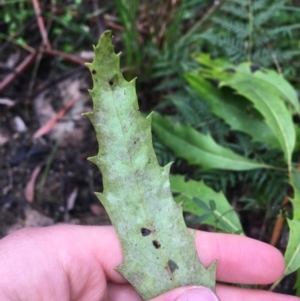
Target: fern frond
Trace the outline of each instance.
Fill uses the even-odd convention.
[[[235,34],[237,38],[242,39],[242,40],[246,38],[248,34],[248,29],[247,25],[241,22],[224,19],[218,18],[213,17],[212,19],[215,23],[219,25],[223,28],[227,30],[229,32]]]

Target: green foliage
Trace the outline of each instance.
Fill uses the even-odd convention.
[[[96,43],[95,34],[91,32],[90,13],[90,5],[80,0],[74,1],[67,3],[63,0],[58,0],[50,4],[46,1],[39,1],[41,10],[49,40],[53,48],[63,51],[68,52],[78,51],[86,48],[86,44]],[[16,0],[18,1],[8,1],[0,2],[0,39],[13,42],[14,44],[28,48],[41,46],[37,42],[40,38],[40,32],[37,25],[35,12],[31,1]],[[102,11],[94,12],[95,17],[96,16],[109,8],[107,5]]]
[[[222,192],[216,192],[202,182],[197,182],[192,180],[186,181],[183,176],[176,175],[170,177],[170,181],[172,192],[176,195],[175,199],[176,203],[183,202],[183,210],[194,214],[200,217],[194,222],[210,225],[223,231],[223,232],[234,233],[242,233],[242,227],[238,217],[234,209],[228,202]]]
[[[268,166],[243,157],[236,154],[229,149],[217,144],[209,134],[204,135],[195,130],[191,127],[183,125],[175,125],[167,119],[157,114],[153,115],[153,122],[152,127],[157,137],[179,157],[186,159],[189,164],[198,164],[205,168],[210,168],[232,170],[247,170],[259,168],[268,168]]]
[[[278,187],[286,187],[285,178],[289,176],[291,185],[294,189],[294,197],[292,201],[294,209],[294,218],[287,221],[290,228],[290,237],[287,249],[285,254],[286,268],[284,275],[288,275],[298,269],[300,265],[299,225],[300,215],[299,207],[300,173],[293,169],[292,157],[299,149],[294,150],[297,126],[293,122],[293,115],[299,115],[299,105],[296,93],[289,83],[282,77],[270,70],[259,68],[248,63],[243,63],[236,66],[220,59],[212,60],[207,54],[202,54],[196,57],[203,67],[196,72],[185,75],[186,79],[199,94],[210,103],[212,112],[229,124],[233,130],[238,130],[250,135],[252,139],[265,144],[265,138],[257,131],[247,129],[253,123],[257,123],[264,131],[267,127],[273,135],[268,134],[268,147],[275,147],[274,152],[278,148],[283,152],[288,170],[279,169],[275,172],[281,174]],[[212,139],[210,135],[203,135],[190,126],[179,124],[175,125],[169,120],[158,115],[154,115],[153,129],[160,140],[178,156],[186,159],[188,163],[198,165],[210,169],[247,170],[249,161],[248,157],[231,157],[233,153],[224,148],[217,145]],[[192,205],[198,204],[207,213],[198,213],[204,221],[215,213],[216,205],[198,199],[187,197]],[[259,188],[266,182],[267,172],[255,172],[253,187]],[[276,188],[267,184],[268,188],[267,198],[271,197]],[[238,144],[242,145],[243,137],[236,134],[236,138],[241,138]],[[229,160],[230,164],[224,164],[224,160]],[[218,82],[217,86],[212,85],[211,82]],[[224,87],[228,87],[223,95]],[[279,143],[274,143],[276,138]],[[221,108],[224,103],[225,109]],[[255,166],[261,168],[266,166]],[[252,158],[251,163],[255,162]],[[281,197],[285,194],[280,193]]]
[[[283,69],[284,74],[295,74],[296,70],[292,63],[290,64],[295,57],[299,55],[298,34],[300,26],[299,14],[295,12],[287,10],[290,1],[281,0],[277,1],[267,0],[226,0],[218,12],[211,19],[212,25],[206,31],[201,34],[201,38],[204,39],[203,47],[215,57],[225,57],[230,58],[232,62],[240,62],[248,60],[265,67],[276,66],[279,70]]]
[[[287,249],[285,255],[286,268],[285,269],[284,275],[287,275],[297,270],[300,266],[300,241],[299,237],[300,221],[300,172],[297,170],[290,174],[290,184],[292,185],[294,192],[294,196],[291,200],[293,207],[293,220],[289,219],[288,222],[290,230],[290,235],[288,244]]]
[[[151,135],[151,114],[145,119],[139,110],[135,88],[135,80],[128,82],[123,78],[119,65],[120,56],[114,53],[110,31],[104,32],[95,48],[95,57],[93,63],[87,64],[93,77],[94,86],[90,93],[92,97],[94,106],[93,111],[85,114],[91,121],[95,129],[99,146],[98,155],[89,159],[97,165],[102,172],[104,191],[96,194],[106,209],[116,230],[122,246],[124,261],[117,269],[135,288],[145,301],[179,286],[190,285],[203,285],[215,290],[216,263],[206,269],[199,261],[194,242],[194,235],[188,231],[184,223],[181,206],[176,205],[172,197],[169,181],[169,175],[170,163],[164,167],[159,166],[152,146]]]
[[[118,12],[119,20],[124,27],[123,35],[125,47],[125,61],[130,74],[138,75],[141,81],[151,78],[157,83],[159,78],[159,82],[154,89],[165,92],[184,84],[182,77],[183,72],[189,70],[196,65],[190,56],[191,52],[195,50],[194,43],[199,31],[194,32],[190,32],[189,28],[201,23],[201,18],[210,1],[208,0],[191,0],[181,1],[177,4],[171,1],[155,0],[145,0],[139,2],[139,8],[136,6],[138,1],[118,0],[114,0]],[[143,28],[138,31],[138,25]]]
[[[290,183],[293,188],[294,195],[291,200],[293,207],[293,219],[288,219],[288,223],[290,230],[289,239],[287,247],[284,258],[285,258],[285,268],[283,276],[279,280],[273,284],[273,288],[280,282],[283,277],[292,273],[296,271],[300,268],[300,236],[299,232],[300,226],[300,171],[295,169],[290,175]],[[300,288],[297,288],[298,293]],[[299,276],[297,281],[299,283]]]
[[[290,92],[291,88],[285,80],[279,76],[274,75],[274,72],[261,70],[254,70],[255,66],[245,63],[235,66],[221,68],[216,64],[214,60],[208,60],[206,55],[200,55],[197,59],[200,63],[208,67],[199,71],[206,78],[220,81],[219,87],[228,86],[247,99],[252,102],[255,108],[263,117],[264,121],[278,141],[285,155],[286,161],[291,171],[291,158],[295,143],[295,131],[292,117],[285,103],[286,102],[292,106],[293,110],[299,112],[299,105],[295,91]],[[235,116],[236,119],[241,116]],[[285,89],[287,87],[290,89]]]

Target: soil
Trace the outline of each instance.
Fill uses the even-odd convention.
[[[106,212],[94,194],[94,191],[102,191],[101,176],[99,169],[86,159],[97,153],[97,143],[92,125],[81,113],[92,110],[92,104],[87,89],[91,84],[88,70],[84,67],[77,67],[60,74],[54,72],[54,76],[46,81],[37,80],[41,82],[32,97],[25,97],[29,81],[15,82],[0,96],[10,100],[15,104],[12,106],[0,104],[0,237],[1,237],[23,226],[40,226],[63,222],[68,223],[101,225],[110,223]],[[76,102],[55,125],[49,133],[37,139],[33,138],[34,133],[56,115],[69,100]],[[34,194],[33,199],[27,200],[25,191],[34,171],[37,167],[41,167],[33,189]],[[30,78],[30,74],[23,74],[22,78]],[[20,92],[17,94],[17,85]]]

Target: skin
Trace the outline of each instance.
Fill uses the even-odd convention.
[[[122,252],[116,233],[112,227],[99,227],[63,225],[44,228],[29,228],[20,230],[0,240],[0,301],[51,301],[55,300],[82,301],[122,301],[126,300],[135,301],[141,301],[140,297],[127,282],[114,268],[122,263]],[[282,275],[284,268],[284,262],[282,256],[278,250],[264,243],[240,236],[234,235],[208,233],[197,231],[195,241],[200,259],[206,267],[218,258],[217,277],[219,281],[233,283],[256,284],[266,284],[274,282]],[[300,298],[272,293],[265,291],[245,289],[222,285],[217,285],[217,294],[221,301],[300,301]],[[154,299],[150,301],[174,301],[187,288],[179,288]]]

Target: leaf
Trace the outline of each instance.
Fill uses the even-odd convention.
[[[295,146],[294,149],[294,153],[298,152],[300,149],[300,128],[297,124],[293,125],[295,126],[296,140]]]
[[[205,168],[209,168],[233,170],[247,170],[259,168],[268,168],[269,166],[259,163],[236,154],[229,149],[221,146],[216,143],[209,134],[204,135],[194,129],[190,126],[177,124],[173,124],[170,120],[157,114],[154,114],[152,126],[153,130],[161,142],[163,143],[175,153],[175,155],[188,161],[189,164],[198,164]]]
[[[274,89],[273,93],[278,95],[281,99],[283,99],[287,106],[291,108],[291,112],[295,114],[300,114],[300,106],[298,98],[296,91],[287,80],[284,79],[284,77],[273,70],[269,69],[263,69],[261,70],[257,70],[257,71],[253,73],[254,77],[259,80],[268,84],[269,87]]]
[[[291,201],[293,205],[293,219],[288,219],[288,223],[290,230],[290,234],[288,243],[284,258],[285,258],[286,267],[284,272],[284,276],[285,276],[297,270],[300,266],[300,231],[299,233],[300,225],[300,171],[297,171],[292,172],[290,178],[290,182],[294,189],[294,196]]]
[[[236,72],[226,80],[222,81],[221,86],[224,85],[229,86],[237,91],[237,93],[247,98],[253,103],[255,108],[264,116],[266,123],[275,135],[277,138],[285,155],[286,162],[289,166],[289,170],[291,170],[291,157],[295,143],[295,132],[292,117],[285,105],[278,95],[275,94],[273,87],[269,84],[254,76],[250,71],[250,66],[248,63],[244,63],[235,68]]]
[[[107,211],[119,237],[122,246],[124,261],[117,269],[135,288],[145,301],[177,287],[187,285],[203,285],[215,290],[215,280],[216,264],[214,263],[207,269],[200,263],[194,243],[194,237],[185,226],[181,206],[176,205],[171,194],[169,180],[169,174],[170,164],[164,167],[159,166],[152,146],[151,135],[151,114],[145,119],[139,110],[135,88],[135,80],[128,82],[124,79],[120,69],[120,54],[116,55],[113,48],[111,35],[111,31],[105,31],[101,37],[98,44],[95,48],[95,57],[93,63],[87,65],[92,73],[94,88],[90,91],[94,106],[93,112],[85,114],[92,122],[96,132],[99,145],[98,155],[89,159],[97,165],[102,172],[104,189],[103,193],[96,193]]]
[[[245,99],[241,99],[241,96],[222,90],[222,91],[205,79],[200,74],[186,73],[185,78],[189,84],[202,98],[210,103],[211,107],[211,112],[220,118],[231,127],[232,130],[239,131],[247,134],[252,137],[252,142],[263,142],[274,148],[280,148],[280,144],[275,136],[266,124],[257,118],[249,115],[246,110],[247,102],[245,105]]]
[[[210,225],[228,233],[243,233],[242,228],[238,216],[235,211],[221,192],[216,192],[205,184],[204,182],[199,182],[192,180],[185,182],[184,177],[179,175],[171,175],[170,178],[171,188],[173,193],[180,194],[175,197],[175,201],[179,203],[183,201],[183,211],[192,213],[201,217],[206,214],[208,210],[213,211],[213,216],[211,213],[206,219],[202,221],[205,224]],[[212,199],[215,205],[215,208],[211,207]]]
[[[239,65],[225,68],[219,67],[214,69],[215,63],[213,59],[209,64],[209,62],[206,56],[203,60],[200,55],[197,60],[201,63],[201,60],[208,68],[200,71],[204,77],[214,79],[221,81],[219,87],[228,86],[234,89],[238,94],[243,96],[250,100],[258,111],[262,114],[265,122],[271,130],[277,139],[285,155],[286,162],[291,172],[291,157],[295,144],[295,132],[292,117],[285,104],[282,98],[286,101],[288,100],[291,104],[295,105],[295,100],[288,95],[281,96],[283,93],[290,92],[285,86],[282,90],[276,87],[282,84],[282,79],[278,80],[278,77],[274,77],[274,73],[269,73],[270,78],[266,80],[266,76],[253,70],[253,66],[249,63],[243,63]],[[274,82],[271,80],[277,80]]]

